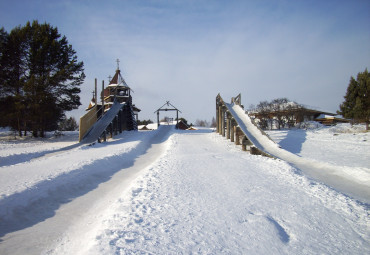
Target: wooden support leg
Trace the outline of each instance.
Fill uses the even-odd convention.
[[[235,125],[234,127],[233,121],[231,121],[230,136],[230,141],[233,142],[234,142],[235,138],[235,134],[233,133],[235,133],[234,129],[235,131]]]
[[[219,106],[219,112],[218,110],[219,114],[218,123],[219,129],[219,133],[221,136],[222,132],[222,106]]]
[[[219,112],[217,104],[216,105],[216,132],[219,133]]]
[[[242,142],[242,150],[245,151],[247,150],[247,140],[245,139],[247,139],[244,135]]]
[[[122,110],[120,110],[118,116],[119,116],[118,120],[119,126],[119,132],[122,133]]]
[[[225,112],[223,109],[222,114],[222,136],[225,137]]]
[[[240,132],[239,127],[235,127],[235,145],[240,145]]]
[[[226,138],[229,139],[230,139],[230,118],[227,118],[226,123]]]
[[[257,148],[253,146],[252,145],[250,152],[252,155],[261,155],[262,154],[260,150]]]
[[[118,123],[118,115],[116,115],[115,120],[114,135],[117,135],[118,133],[118,128],[119,130]]]

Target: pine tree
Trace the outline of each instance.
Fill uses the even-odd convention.
[[[58,33],[58,29],[53,27],[48,24],[39,24],[36,20],[32,24],[29,22],[23,27],[18,27],[12,30],[5,45],[2,50],[1,67],[0,73],[1,89],[0,105],[8,103],[6,111],[9,116],[8,124],[14,128],[20,130],[32,130],[34,136],[43,136],[45,131],[56,129],[59,121],[65,117],[64,112],[76,109],[81,105],[79,96],[80,90],[79,86],[81,85],[85,77],[83,70],[83,62],[78,62],[76,54],[64,35],[63,37]]]
[[[25,109],[26,107],[22,84],[24,80],[24,75],[25,71],[23,62],[24,62],[26,56],[25,47],[26,41],[24,32],[19,26],[18,28],[13,29],[10,34],[2,33],[2,45],[0,49],[1,53],[0,64],[0,107],[1,105],[0,113],[2,117],[1,122],[1,126],[9,126],[19,131],[19,135],[21,135],[21,126],[24,126],[24,119],[26,118]]]
[[[364,70],[366,71],[358,73],[356,81],[352,76],[348,85],[346,94],[344,97],[345,101],[340,105],[340,109],[339,113],[343,115],[346,118],[352,119],[356,122],[366,122],[366,130],[370,129],[369,128],[370,118],[370,75],[367,69]]]
[[[73,131],[78,130],[78,125],[75,118],[73,117],[69,117],[71,118],[65,118],[61,121],[59,123],[58,130],[63,131]]]

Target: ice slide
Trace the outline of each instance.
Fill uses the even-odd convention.
[[[240,128],[252,143],[259,149],[264,152],[289,163],[295,167],[301,170],[314,179],[321,181],[338,190],[356,198],[370,202],[370,173],[368,168],[353,168],[329,164],[330,163],[316,161],[311,159],[303,158],[297,155],[287,151],[281,148],[267,136],[263,134],[261,130],[254,124],[248,115],[239,105],[225,103],[228,110],[232,115]]]
[[[82,140],[81,143],[92,143],[96,141],[102,134],[107,128],[114,119],[115,117],[124,106],[126,104],[121,104],[116,101],[115,101],[111,108],[104,114],[102,118],[97,121],[86,134]]]

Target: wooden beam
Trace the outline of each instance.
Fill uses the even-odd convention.
[[[230,122],[231,125],[230,130],[230,141],[233,142],[234,142],[235,138],[235,131],[234,133],[235,128],[235,124],[233,119],[231,119]]]
[[[226,138],[229,139],[230,139],[230,122],[231,120],[229,114],[227,114],[226,125]]]

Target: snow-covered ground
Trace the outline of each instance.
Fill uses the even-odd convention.
[[[0,145],[0,254],[229,254],[370,254],[370,230],[369,203],[352,198],[306,176],[305,172],[295,168],[283,161],[259,156],[250,155],[210,129],[201,129],[194,131],[177,131],[171,126],[162,126],[156,131],[125,132],[104,144],[80,145],[76,143],[76,133],[70,133],[63,137],[38,140],[11,141],[2,139]],[[280,146],[297,155],[321,161],[325,160],[339,166],[369,168],[369,133],[342,133],[325,128],[317,130],[270,131],[270,135]]]
[[[302,157],[283,148],[274,142],[255,126],[249,116],[245,112],[243,108],[238,105],[225,103],[225,104],[229,111],[235,119],[243,133],[250,139],[255,146],[266,153],[289,163],[293,166],[300,169],[306,174],[313,178],[329,185],[337,190],[349,195],[367,202],[370,202],[370,168],[366,167],[360,167],[346,166],[336,163],[329,163],[324,160],[323,161]],[[321,154],[330,154],[326,150],[326,146],[321,149]],[[363,154],[367,155],[367,151]]]
[[[267,131],[268,135],[282,147],[287,150],[300,156],[326,162],[333,164],[352,167],[361,167],[370,168],[370,133],[365,132],[365,125],[359,125],[351,127],[350,124],[338,124],[340,125],[329,127],[322,127],[311,129],[274,130],[270,131]]]

